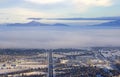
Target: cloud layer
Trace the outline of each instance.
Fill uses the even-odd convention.
[[[83,29],[77,29],[77,30],[73,28],[71,31],[71,29],[59,28],[52,28],[42,27],[39,27],[35,28],[29,28],[17,29],[15,28],[11,29],[11,30],[6,28],[5,30],[1,31],[0,32],[0,48],[78,48],[83,47],[100,46],[120,46],[120,30],[118,29],[87,29],[81,30]]]

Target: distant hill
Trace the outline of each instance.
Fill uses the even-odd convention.
[[[32,22],[24,23],[12,23],[6,24],[2,24],[0,25],[9,26],[17,26],[21,27],[28,26],[67,26],[69,25],[59,23],[53,24],[48,24],[42,23],[35,21],[30,21]]]
[[[120,20],[115,20],[117,21],[113,21],[100,24],[94,25],[92,26],[96,26],[107,27],[120,27]]]
[[[69,25],[58,23],[54,24],[52,25],[54,26],[67,26]]]

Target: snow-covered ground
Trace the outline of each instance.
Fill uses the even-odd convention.
[[[42,68],[46,68],[48,66],[45,64],[41,64],[38,62],[34,62],[30,61],[32,62],[21,61],[20,63],[14,62],[14,64],[12,64],[4,63],[0,64],[0,74],[10,73],[13,72],[25,70],[32,69]],[[15,66],[12,66],[13,65]]]
[[[105,57],[109,57],[120,56],[120,51],[118,50],[113,50],[109,51],[101,51],[101,54]]]

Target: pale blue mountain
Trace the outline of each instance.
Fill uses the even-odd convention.
[[[113,21],[100,24],[94,25],[92,26],[103,27],[120,27],[120,20],[117,20]]]
[[[70,26],[65,24],[60,23],[52,24],[41,23],[36,21],[30,21],[32,22],[24,23],[13,23],[5,24],[1,24],[1,26],[11,26],[22,27],[26,26],[24,27],[29,26],[27,27],[32,26]]]
[[[53,24],[53,26],[70,26],[65,24],[59,23],[55,23],[57,24]]]

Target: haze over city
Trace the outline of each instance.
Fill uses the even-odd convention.
[[[1,0],[0,3],[0,48],[77,48],[82,47],[103,46],[120,46],[120,34],[119,26],[112,26],[102,27],[93,28],[92,24],[93,25],[95,26],[99,24],[105,23],[109,24],[109,22],[111,22],[116,21],[120,19],[120,11],[119,9],[120,5],[120,1],[118,0],[67,0],[18,0]],[[19,28],[18,24],[24,24]],[[27,24],[28,22],[28,26],[25,26],[25,22]],[[16,26],[7,26],[10,25],[15,25],[16,23]],[[39,24],[40,26],[38,26],[34,25],[35,24]],[[47,24],[47,26],[41,26],[41,25],[44,25]],[[32,26],[29,26],[29,24],[32,24]]]

